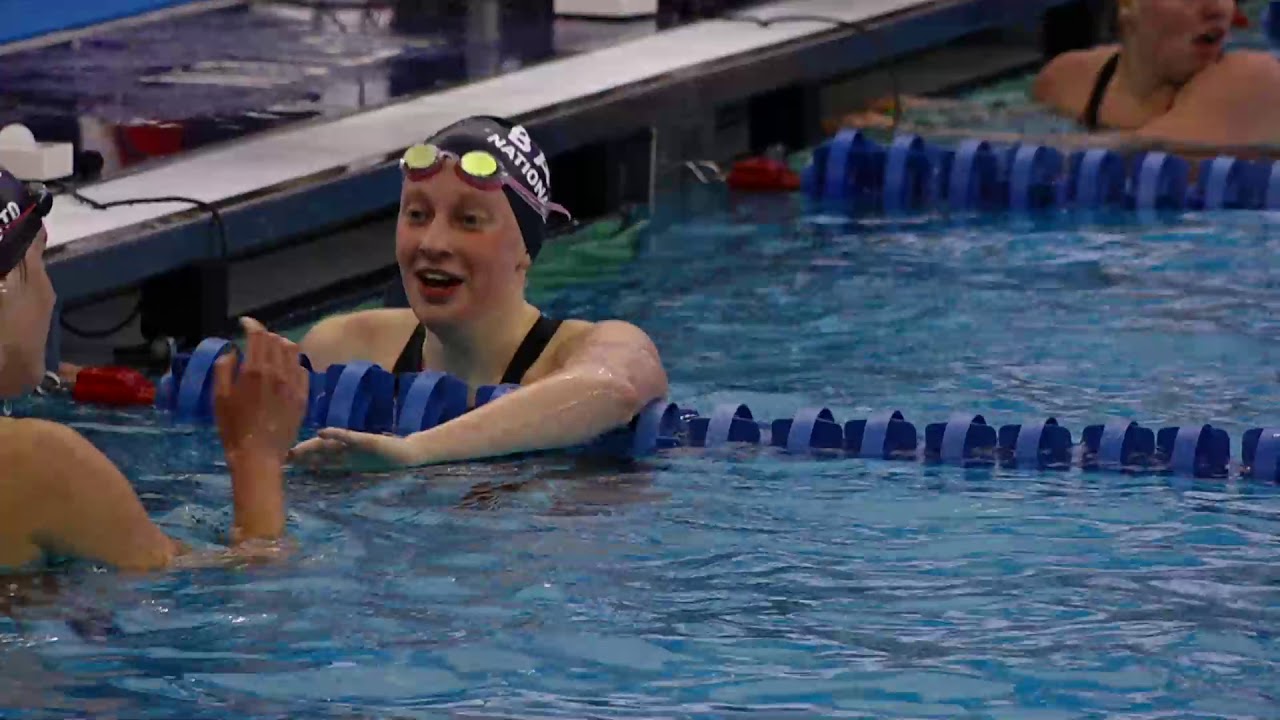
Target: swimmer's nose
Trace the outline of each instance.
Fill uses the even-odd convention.
[[[418,235],[418,252],[433,260],[437,260],[452,254],[453,233],[449,232],[444,223],[433,222]]]

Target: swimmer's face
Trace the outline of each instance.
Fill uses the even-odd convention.
[[[458,178],[453,168],[454,160],[447,160],[449,166],[427,180],[403,182],[396,236],[396,256],[409,302],[421,322],[427,325],[445,325],[473,318],[487,309],[506,307],[509,302],[523,300],[524,278],[531,261],[526,251],[514,213],[502,191],[480,191]]]
[[[47,233],[42,229],[27,250],[23,264],[10,271],[0,282],[0,397],[14,397],[28,392],[41,382],[45,369],[45,347],[56,296],[47,273],[43,257],[46,248]]]
[[[1121,6],[1121,21],[1126,29],[1126,46],[1134,51],[1142,61],[1160,70],[1166,81],[1177,84],[1183,84],[1220,57],[1230,29],[1235,7],[1234,0],[1129,0]]]

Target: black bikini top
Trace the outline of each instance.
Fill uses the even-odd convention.
[[[1093,132],[1099,130],[1098,114],[1110,83],[1117,69],[1121,54],[1117,52],[1106,61],[1098,74],[1091,94],[1081,119],[1082,124],[1088,131]]]
[[[501,380],[501,384],[520,384],[523,377],[543,353],[563,322],[540,315],[515,352]],[[398,358],[394,367],[394,373],[399,374],[421,372],[423,363],[422,348],[426,334],[425,326],[418,325],[413,332]]]

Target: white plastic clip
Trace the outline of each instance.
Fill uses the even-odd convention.
[[[72,144],[37,142],[29,127],[19,124],[10,124],[0,130],[0,164],[17,178],[27,181],[47,181],[72,176],[74,169],[74,154]]]

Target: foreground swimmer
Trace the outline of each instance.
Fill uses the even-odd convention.
[[[0,418],[0,567],[18,568],[41,560],[46,553],[94,560],[123,569],[142,570],[212,559],[195,556],[152,523],[128,481],[106,456],[70,427],[41,420]],[[297,347],[246,319],[247,349],[242,362],[229,353],[216,363],[214,409],[231,476],[234,496],[233,554],[267,553],[284,532],[283,462],[290,446],[295,442],[307,400],[307,374],[300,366]],[[52,197],[39,186],[27,186],[0,168],[0,398],[13,398],[30,391],[42,378],[45,366],[44,350],[55,296],[43,260],[47,236],[42,220],[51,207]]]
[[[1236,10],[1233,0],[1120,0],[1117,11],[1121,44],[1059,54],[1042,69],[1032,89],[1033,98],[1060,113],[1079,120],[1088,131],[1119,131],[1123,136],[1193,145],[1238,146],[1268,145],[1280,142],[1280,63],[1268,53],[1248,51],[1223,52]]]
[[[460,378],[473,390],[482,385],[509,383],[523,386],[454,420],[404,438],[327,428],[293,450],[295,459],[349,448],[371,453],[392,464],[415,465],[457,461],[573,446],[628,423],[649,401],[665,396],[668,382],[657,349],[643,330],[615,319],[596,323],[548,318],[525,299],[526,274],[540,250],[549,211],[568,212],[551,202],[549,165],[524,128],[498,118],[472,117],[450,126],[425,143],[408,148],[400,164],[404,173],[396,235],[396,256],[409,308],[371,310],[329,318],[316,325],[300,343],[317,370],[339,363],[369,361],[402,374],[434,369]]]

